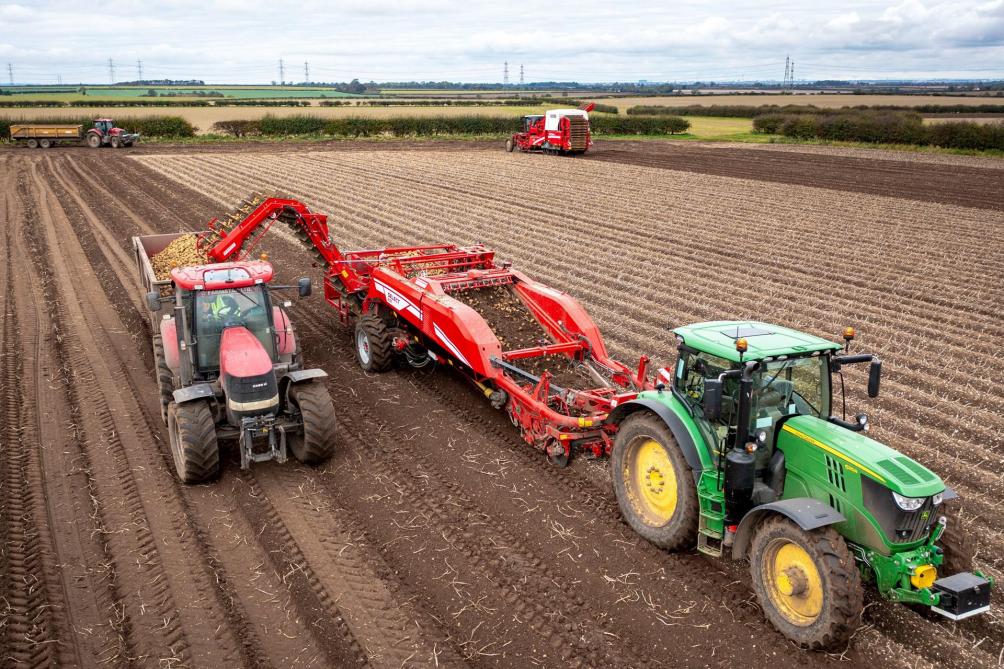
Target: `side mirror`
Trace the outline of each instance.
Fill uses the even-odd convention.
[[[867,393],[869,398],[875,398],[879,395],[881,375],[881,368],[882,364],[880,360],[876,358],[873,358],[870,365]]]
[[[715,379],[705,379],[704,384],[703,406],[704,416],[709,421],[718,419],[721,415],[722,393],[722,381]]]
[[[159,312],[161,308],[160,292],[155,290],[146,294],[146,296],[148,307],[151,312]]]
[[[312,289],[311,279],[308,277],[303,277],[298,280],[298,293],[300,297],[307,297],[311,295]]]

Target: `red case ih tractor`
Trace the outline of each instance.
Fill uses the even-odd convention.
[[[133,239],[137,262],[150,311],[159,313],[164,303],[172,304],[171,312],[153,321],[153,347],[163,420],[168,424],[171,449],[179,477],[188,484],[214,478],[219,468],[218,442],[227,438],[238,441],[243,470],[252,463],[275,459],[284,463],[289,450],[298,461],[313,465],[327,460],[334,452],[335,422],[333,403],[321,379],[327,374],[319,369],[304,369],[294,330],[285,309],[290,303],[272,304],[272,291],[293,286],[269,286],[274,274],[270,263],[262,261],[229,262],[173,268],[170,279],[157,281],[150,259],[183,233],[137,237]],[[311,294],[310,279],[302,278],[298,286],[301,298]]]
[[[584,154],[592,145],[588,114],[596,107],[592,102],[578,109],[559,109],[546,111],[544,115],[529,115],[522,118],[523,131],[512,135],[506,142],[506,151],[511,152],[517,149],[524,152],[536,151],[557,154]]]
[[[123,129],[114,126],[114,122],[108,118],[99,118],[94,120],[94,126],[86,132],[86,143],[92,148],[108,145],[114,148],[129,147],[139,140],[140,136],[138,133],[128,133]]]

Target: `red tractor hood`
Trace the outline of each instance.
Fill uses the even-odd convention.
[[[270,356],[256,336],[244,327],[227,327],[222,334],[220,344],[220,371],[222,376],[241,378],[260,376],[272,371],[273,365]]]

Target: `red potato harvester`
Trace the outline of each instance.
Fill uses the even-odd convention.
[[[462,247],[452,244],[399,247],[343,252],[329,239],[327,216],[312,212],[298,200],[256,196],[244,202],[260,202],[247,215],[224,222],[212,220],[205,240],[208,256],[219,263],[248,256],[264,234],[277,220],[286,224],[328,270],[324,282],[324,295],[346,325],[354,322],[357,359],[366,371],[383,372],[399,360],[419,368],[439,361],[457,368],[475,383],[497,409],[505,409],[526,442],[544,451],[553,463],[564,466],[575,448],[596,456],[609,454],[616,426],[606,423],[612,409],[654,385],[646,379],[647,358],[643,356],[633,369],[610,357],[596,324],[574,298],[534,280],[495,258],[495,253],[481,245]],[[510,321],[520,321],[519,337],[501,336],[496,332]]]

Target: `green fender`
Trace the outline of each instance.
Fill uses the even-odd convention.
[[[646,410],[656,414],[665,422],[679,445],[694,477],[695,483],[699,480],[701,473],[705,468],[694,440],[680,416],[669,406],[665,402],[649,398],[639,398],[617,406],[609,415],[608,422],[618,425],[630,415],[639,411]]]
[[[733,545],[733,559],[741,559],[745,556],[755,528],[764,519],[771,515],[780,514],[794,521],[801,529],[808,531],[845,521],[845,516],[830,506],[813,498],[803,497],[780,500],[756,507],[744,516],[737,529]]]

